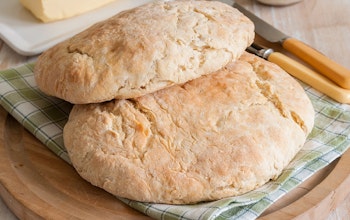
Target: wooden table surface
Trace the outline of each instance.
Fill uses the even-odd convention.
[[[239,3],[255,13],[262,18],[277,27],[284,32],[305,42],[337,62],[350,69],[350,21],[349,17],[350,13],[350,0],[305,0],[300,3],[283,7],[273,7],[260,4],[253,0],[235,0]],[[0,70],[19,65],[26,62],[35,60],[36,56],[30,57],[22,56],[13,51],[10,47],[0,40]],[[350,219],[350,195],[348,195],[346,200],[339,205],[329,216],[328,219]],[[4,220],[17,219],[0,199],[0,219]]]

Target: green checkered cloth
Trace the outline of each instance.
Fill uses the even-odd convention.
[[[338,103],[309,87],[302,84],[313,104],[316,113],[315,126],[303,148],[276,181],[271,181],[258,189],[237,197],[233,197],[211,202],[207,202],[193,205],[173,205],[142,203],[121,198],[119,199],[130,206],[156,219],[240,219],[255,219],[264,212],[270,205],[289,192],[316,172],[329,164],[344,153],[350,147],[350,106]],[[33,75],[33,63],[25,65],[0,72],[0,104],[27,129],[51,150],[68,163],[70,163],[69,157],[64,147],[62,135],[63,128],[67,120],[72,105],[62,100],[44,95],[37,87]]]

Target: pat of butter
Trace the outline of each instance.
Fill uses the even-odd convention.
[[[39,19],[44,22],[49,22],[69,18],[89,11],[100,7],[108,3],[115,1],[116,0],[20,0],[21,4],[35,15]]]

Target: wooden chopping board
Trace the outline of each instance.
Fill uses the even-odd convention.
[[[150,218],[124,204],[108,193],[91,185],[80,177],[72,167],[54,154],[26,130],[0,106],[0,194],[7,205],[20,219],[133,219],[148,219]],[[285,196],[264,212],[260,219],[289,219],[294,217],[301,218],[307,217],[320,219],[325,217],[343,201],[350,192],[350,151],[347,151],[342,157],[320,171],[300,186]]]

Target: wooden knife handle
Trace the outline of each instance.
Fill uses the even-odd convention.
[[[344,67],[332,60],[313,48],[298,40],[294,38],[288,38],[282,42],[282,46],[288,51],[292,53],[307,63],[318,71],[323,75],[324,75],[330,79],[343,88],[350,89],[350,70]]]
[[[350,104],[350,90],[345,89],[338,86],[327,78],[321,75],[307,67],[281,53],[277,52],[273,52],[273,53],[269,55],[268,60],[278,65],[287,72],[291,75],[295,77],[314,88],[319,91],[327,95],[337,101],[341,103],[345,103]]]

